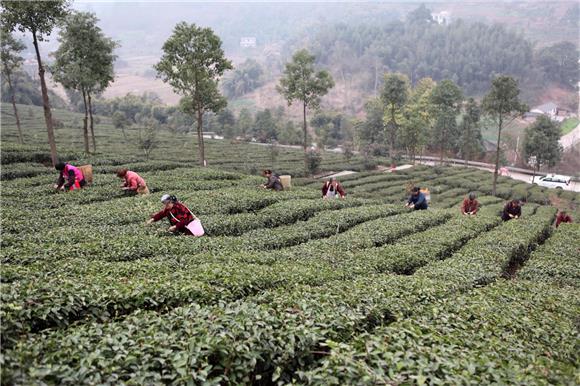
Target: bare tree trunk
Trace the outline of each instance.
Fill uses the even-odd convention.
[[[533,184],[535,179],[536,173],[536,168],[537,170],[538,171],[539,171],[539,167],[535,166],[534,166],[533,170],[532,183]]]
[[[493,177],[492,191],[492,195],[496,195],[496,189],[498,173],[499,163],[500,147],[500,143],[501,133],[503,121],[501,114],[499,116],[498,132],[498,136],[496,150],[496,156],[494,172]]]
[[[83,134],[85,153],[89,154],[90,152],[89,145],[88,124],[88,108],[86,95],[86,91],[82,87],[82,91],[84,106],[84,115],[85,113],[83,120]]]
[[[205,159],[204,145],[203,130],[203,113],[202,109],[198,106],[197,113],[197,130],[198,138],[199,156],[199,160],[201,167],[206,166]]]
[[[304,141],[303,145],[304,149],[304,152],[305,154],[308,147],[308,133],[306,127],[306,102],[304,102],[303,105],[303,115],[304,119],[303,123],[304,135]]]
[[[89,91],[87,91],[88,101],[88,106],[90,121],[90,127],[91,135],[92,139],[93,153],[96,153],[96,143],[94,131],[94,123],[92,109],[91,95]]]
[[[16,106],[15,93],[12,85],[10,73],[8,71],[6,74],[7,81],[9,86],[11,97],[11,101],[12,103],[15,116],[17,129],[18,131],[18,140],[19,144],[24,144],[23,134],[22,133],[20,121],[17,108]]]
[[[51,154],[51,160],[54,167],[58,161],[57,149],[55,140],[53,123],[52,116],[46,83],[44,75],[45,71],[42,62],[39,50],[38,43],[36,35],[36,31],[33,31],[33,44],[35,48],[39,72],[39,76],[41,83],[41,91],[42,95],[45,120],[47,128],[48,140],[50,148]]]

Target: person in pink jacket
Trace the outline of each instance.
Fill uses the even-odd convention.
[[[117,176],[124,179],[124,183],[121,188],[125,191],[141,195],[146,195],[151,194],[144,179],[135,172],[129,170],[125,168],[123,168],[116,171]]]
[[[55,165],[55,169],[60,171],[59,177],[56,184],[54,186],[55,189],[58,190],[70,191],[83,188],[86,184],[84,176],[81,170],[76,167],[72,165],[67,163],[60,162]]]

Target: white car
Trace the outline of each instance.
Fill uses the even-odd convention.
[[[562,189],[570,184],[571,177],[567,176],[551,174],[546,175],[546,176],[538,178],[535,182],[537,185],[550,188],[556,188]]]

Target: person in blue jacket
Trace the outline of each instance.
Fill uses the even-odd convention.
[[[412,193],[406,205],[404,206],[411,208],[415,210],[423,210],[428,209],[428,206],[426,198],[424,194],[420,191],[419,187],[415,187],[412,189]]]

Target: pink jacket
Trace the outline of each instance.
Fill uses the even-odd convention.
[[[76,181],[81,181],[84,179],[84,175],[82,174],[81,170],[74,166],[67,163],[64,168],[63,172],[64,176],[68,176],[71,170],[72,171],[74,172]]]
[[[127,171],[126,175],[125,176],[125,186],[129,188],[131,189],[129,190],[136,190],[140,187],[142,187],[146,186],[144,179],[135,172],[131,171]]]

